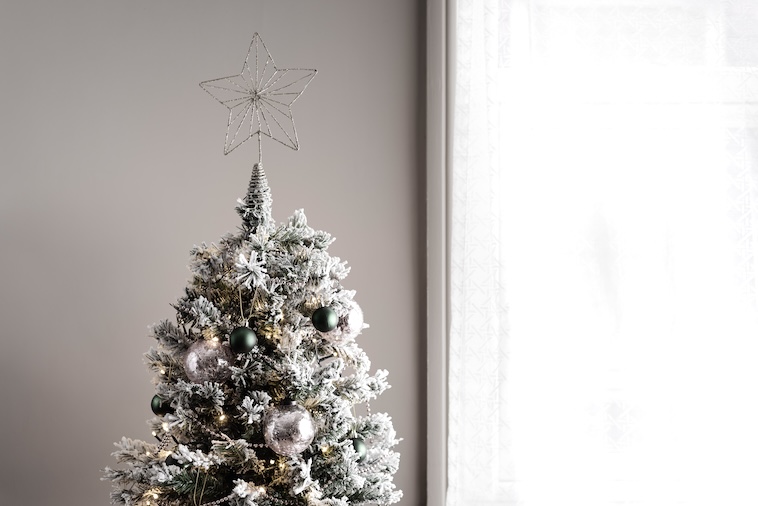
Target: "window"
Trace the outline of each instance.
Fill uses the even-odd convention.
[[[758,256],[758,5],[746,0],[528,0],[459,1],[456,13],[456,72],[451,223],[451,319],[449,389],[448,505],[670,505],[752,504],[758,502],[754,479],[758,472],[758,405],[753,401],[758,383],[758,302],[755,277]]]

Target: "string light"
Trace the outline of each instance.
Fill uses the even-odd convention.
[[[161,375],[165,375],[166,374],[166,370],[164,369],[160,369],[160,371],[159,371]]]
[[[156,489],[152,489],[144,492],[143,496],[145,500],[145,505],[149,506],[150,505],[152,504],[150,498],[158,500],[160,490]]]
[[[226,419],[226,415],[222,413],[219,417],[220,418],[218,418],[220,422],[224,422]]]
[[[152,431],[152,436],[157,437],[157,433],[156,431]]]
[[[169,424],[167,422],[163,422],[162,424],[162,428],[164,431],[168,431],[169,427]]]

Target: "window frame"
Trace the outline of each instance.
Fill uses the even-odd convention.
[[[438,506],[446,505],[447,479],[447,359],[449,320],[448,274],[449,188],[449,154],[451,98],[448,90],[452,89],[452,72],[454,28],[450,13],[455,11],[455,0],[426,0],[426,66],[425,88],[426,143],[425,158],[426,182],[426,351],[426,426],[427,430],[426,451],[426,504]]]

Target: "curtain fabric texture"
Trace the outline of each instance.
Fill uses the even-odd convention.
[[[758,444],[756,392],[758,385],[758,297],[758,5],[748,0],[458,0],[455,9],[455,72],[451,207],[449,384],[448,389],[448,506],[489,505],[557,506],[629,504],[652,505],[758,504]]]

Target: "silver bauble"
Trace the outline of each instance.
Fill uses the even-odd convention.
[[[290,456],[298,455],[308,447],[315,437],[315,424],[309,412],[300,405],[293,403],[285,403],[280,405],[269,408],[264,416],[262,423],[265,443],[268,447],[279,455]]]
[[[185,372],[189,380],[195,383],[203,383],[207,381],[214,382],[222,382],[230,378],[232,373],[230,367],[234,362],[235,356],[228,346],[223,346],[220,342],[211,340],[199,340],[192,344],[186,353],[184,359],[184,364]]]
[[[359,305],[354,301],[350,301],[347,314],[340,319],[339,326],[342,338],[354,338],[362,331],[364,324],[364,318],[363,313]]]

